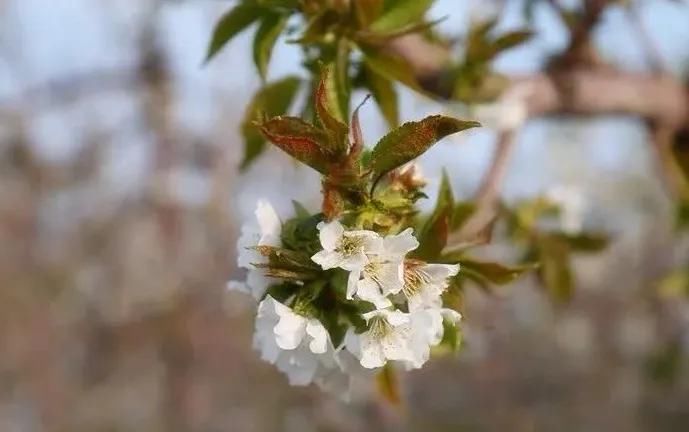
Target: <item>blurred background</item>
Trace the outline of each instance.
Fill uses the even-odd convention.
[[[295,198],[316,210],[320,196],[316,175],[272,149],[240,176],[241,144],[238,129],[247,102],[261,83],[251,63],[250,31],[237,38],[209,65],[201,67],[212,26],[232,2],[215,0],[0,0],[0,432],[68,431],[352,431],[385,430],[432,431],[689,431],[689,303],[684,299],[665,300],[656,296],[657,280],[688,258],[689,243],[672,232],[672,206],[660,183],[644,125],[631,117],[532,120],[521,132],[503,192],[507,203],[542,193],[557,185],[572,188],[582,195],[585,226],[610,233],[614,241],[605,252],[576,259],[577,292],[571,304],[555,306],[529,276],[491,296],[469,287],[465,323],[465,348],[458,356],[441,358],[403,377],[404,411],[396,411],[380,402],[374,389],[362,384],[348,406],[313,388],[291,388],[273,366],[262,363],[251,347],[254,307],[249,299],[225,291],[226,280],[242,277],[235,267],[235,240],[241,223],[251,217],[257,199],[266,197],[286,217]],[[432,198],[443,166],[449,170],[457,196],[470,198],[492,156],[494,133],[485,129],[444,140],[420,160]],[[689,2],[637,0],[640,17],[672,74],[689,77]],[[535,37],[526,45],[500,56],[495,67],[507,73],[526,74],[540,70],[549,56],[566,46],[568,34],[551,8],[535,7]],[[626,13],[612,6],[594,37],[605,60],[626,71],[645,71],[644,54]],[[432,17],[448,16],[439,29],[459,35],[473,19],[490,16],[501,3],[507,7],[499,28],[523,27],[522,2],[440,0],[431,11]],[[402,90],[402,118],[407,120],[438,112],[458,113],[460,108],[439,104]],[[278,42],[268,77],[300,72],[297,47]],[[363,134],[370,144],[386,131],[383,120],[373,104],[362,109]]]

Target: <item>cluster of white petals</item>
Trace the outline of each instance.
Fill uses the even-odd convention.
[[[363,315],[368,326],[366,331],[358,335],[349,333],[344,347],[360,359],[363,368],[376,368],[385,365],[388,360],[401,361],[411,368],[421,367],[429,358],[431,347],[440,343],[443,333],[443,317],[457,322],[461,317],[457,312],[442,308],[441,294],[447,289],[450,278],[458,273],[459,265],[433,264],[406,259],[406,255],[419,246],[411,227],[396,235],[383,237],[372,231],[356,230],[348,231],[337,221],[319,224],[321,245],[324,249],[311,258],[325,269],[337,267],[349,271],[347,299],[356,298],[373,304],[376,309]],[[408,312],[394,308],[400,296],[404,297]]]
[[[267,295],[259,304],[255,325],[254,346],[261,354],[262,359],[276,365],[279,370],[286,374],[291,385],[307,385],[315,381],[323,380],[332,374],[331,369],[340,370],[337,360],[328,332],[318,320],[305,317],[298,314],[288,307]]]
[[[228,289],[251,294],[256,300],[260,299],[273,281],[264,275],[264,272],[255,267],[255,264],[262,264],[266,262],[266,258],[256,251],[255,246],[280,246],[281,222],[275,210],[267,201],[260,200],[255,211],[256,222],[242,226],[241,233],[237,243],[237,266],[248,270],[246,281],[229,281]]]
[[[432,264],[406,258],[407,254],[419,246],[411,228],[387,237],[369,230],[348,230],[338,221],[322,222],[317,226],[322,249],[310,258],[325,271],[338,268],[348,272],[345,302],[350,301],[365,305],[361,317],[366,324],[365,328],[350,327],[339,346],[334,346],[328,330],[315,316],[298,307],[294,297],[282,302],[265,293],[269,287],[279,281],[266,277],[261,266],[268,263],[267,258],[258,253],[256,246],[280,247],[281,221],[269,203],[261,201],[255,212],[256,222],[243,227],[238,244],[238,266],[247,269],[246,281],[229,283],[227,288],[251,294],[259,302],[255,324],[254,345],[263,360],[272,363],[287,376],[291,385],[306,385],[313,383],[343,396],[347,394],[350,376],[383,366],[389,361],[396,361],[408,368],[420,368],[429,358],[431,349],[443,339],[444,319],[456,324],[462,317],[456,312],[442,307],[441,295],[448,287],[449,279],[459,271],[459,265]]]

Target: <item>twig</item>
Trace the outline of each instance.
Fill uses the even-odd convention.
[[[497,206],[499,199],[499,192],[504,181],[514,149],[516,143],[514,130],[506,130],[499,133],[492,160],[484,176],[480,186],[475,196],[476,209],[472,215],[459,231],[449,236],[447,249],[451,250],[458,245],[465,244],[471,239],[475,238],[488,225],[493,221],[497,213]]]
[[[672,152],[673,140],[678,131],[670,126],[659,124],[655,124],[650,126],[651,142],[657,154],[657,163],[659,175],[669,195],[675,197],[689,198],[689,185],[677,163],[676,159]]]
[[[500,187],[503,183],[512,154],[515,146],[514,131],[510,130],[500,132],[497,141],[495,150],[492,161],[475,196],[475,200],[480,207],[493,207],[497,201]]]

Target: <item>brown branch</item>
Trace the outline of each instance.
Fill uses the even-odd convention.
[[[515,131],[502,131],[498,137],[496,144],[496,148],[490,165],[475,196],[475,199],[479,207],[493,208],[498,200],[499,190],[504,181],[509,163],[515,146]]]
[[[584,116],[621,114],[636,116],[647,120],[678,127],[689,122],[689,93],[683,84],[673,77],[668,75],[637,74],[597,68],[581,68],[559,73],[556,82],[553,77],[545,74],[514,78],[511,84],[511,88],[522,88],[526,96],[525,100],[530,117],[567,114]]]
[[[669,195],[689,199],[689,184],[682,171],[682,168],[678,165],[677,160],[673,154],[673,143],[677,130],[662,124],[650,125],[650,140],[657,155],[657,164],[659,175]]]
[[[488,169],[475,196],[476,210],[459,231],[451,234],[448,238],[447,252],[462,245],[469,244],[493,222],[497,214],[497,205],[499,201],[499,192],[504,181],[516,142],[514,130],[501,131],[498,137],[495,151]]]
[[[580,65],[561,70],[554,74],[541,73],[529,76],[517,76],[511,78],[507,91],[526,95],[525,100],[530,118],[553,115],[572,115],[587,116],[620,114],[636,116],[645,120],[677,127],[689,124],[689,88],[675,77],[667,74],[635,73],[616,70],[607,66],[589,65]],[[445,47],[428,41],[417,35],[409,35],[394,41],[390,48],[407,60],[421,82],[431,91],[441,86],[436,85],[441,79],[450,60],[450,51]],[[448,95],[437,95],[444,98]]]
[[[576,62],[535,75],[511,78],[502,97],[508,99],[514,94],[523,103],[529,118],[558,115],[598,116],[603,115],[626,115],[635,116],[654,126],[653,133],[663,171],[671,171],[662,175],[667,178],[670,190],[686,189],[681,185],[677,185],[669,146],[675,133],[689,124],[689,88],[673,76],[661,73],[643,74],[619,71],[579,56]],[[501,133],[492,163],[485,175],[476,197],[477,210],[460,231],[449,235],[447,251],[471,241],[489,225],[495,216],[500,187],[503,181],[514,145],[514,131]],[[444,47],[427,41],[417,35],[410,35],[395,41],[391,48],[399,55],[405,58],[415,72],[420,82],[429,90],[440,88],[437,84],[450,61],[449,51]],[[585,48],[588,35],[600,18],[607,2],[603,0],[587,0],[587,13],[578,34],[574,28],[572,45],[578,52],[577,43]]]

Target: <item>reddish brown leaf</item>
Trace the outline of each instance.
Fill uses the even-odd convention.
[[[428,116],[421,121],[409,122],[390,132],[378,142],[372,153],[371,168],[377,178],[421,155],[439,140],[447,136],[466,129],[481,126],[477,121],[465,121],[440,115]]]
[[[320,172],[326,175],[328,165],[333,159],[333,155],[327,149],[327,144],[328,138],[325,132],[300,119],[295,117],[280,116],[271,119],[259,125],[261,131],[267,139],[294,158],[306,164]]]

